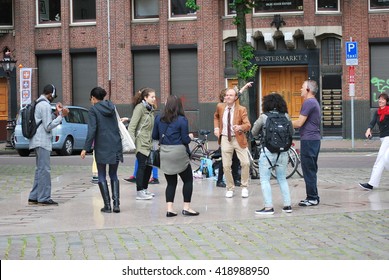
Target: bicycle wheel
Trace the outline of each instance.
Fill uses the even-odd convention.
[[[303,178],[303,173],[301,165],[300,152],[298,149],[295,149],[296,152],[298,156],[297,159],[298,160],[297,165],[296,171],[298,175],[302,178]]]
[[[288,161],[286,169],[286,179],[287,179],[293,176],[294,172],[295,173],[298,166],[298,163],[299,161],[297,152],[291,147],[288,151]],[[271,172],[273,177],[276,178],[276,174],[274,168]]]
[[[259,172],[258,159],[254,159],[251,153],[249,151],[248,153],[250,164],[250,173],[251,179],[259,179]]]
[[[203,146],[199,145],[198,145],[194,147],[195,148],[191,151],[190,160],[190,161],[193,167],[192,169],[195,170],[197,170],[200,165],[201,161],[201,158],[206,157],[206,154]]]

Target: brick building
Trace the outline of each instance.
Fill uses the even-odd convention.
[[[1,0],[0,5],[0,48],[8,47],[19,64],[32,69],[32,85],[31,98],[36,98],[48,82],[57,85],[60,102],[89,107],[89,91],[97,84],[107,89],[110,99],[117,103],[121,115],[132,115],[132,98],[136,89],[147,86],[156,88],[159,108],[170,94],[182,95],[192,131],[202,128],[213,129],[213,114],[220,89],[237,84],[236,75],[232,62],[236,55],[236,28],[233,22],[234,12],[228,4],[234,0],[197,0],[200,10],[192,11],[185,7],[185,0],[72,0],[68,1],[52,0]],[[389,46],[389,0],[257,0],[257,6],[246,17],[248,35],[247,40],[255,49],[255,62],[259,67],[254,79],[254,87],[249,91],[250,117],[253,122],[259,113],[262,96],[274,91],[283,94],[292,117],[298,117],[301,104],[300,90],[302,82],[308,78],[318,80],[321,90],[317,98],[322,106],[323,124],[323,136],[337,136],[350,139],[353,120],[355,138],[362,138],[373,109],[377,106],[377,96],[389,86],[388,54]],[[21,103],[19,70],[15,69],[9,76],[0,67],[0,140],[5,140],[5,126],[9,117],[15,118]],[[355,97],[349,97],[349,68],[346,64],[345,42],[351,39],[358,43],[358,63],[355,67]]]

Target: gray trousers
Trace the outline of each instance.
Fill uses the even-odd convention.
[[[51,152],[41,147],[35,148],[36,160],[36,166],[33,187],[28,198],[32,200],[36,200],[39,202],[43,202],[51,199],[51,175],[50,160],[50,156]]]

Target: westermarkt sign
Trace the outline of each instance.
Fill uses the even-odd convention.
[[[318,63],[318,58],[319,58],[317,49],[313,50],[302,50],[284,51],[286,50],[278,51],[254,51],[254,57],[252,63],[265,66],[272,65],[309,65],[313,66]]]

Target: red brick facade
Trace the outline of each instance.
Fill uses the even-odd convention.
[[[129,104],[128,91],[134,92],[133,81],[132,48],[152,46],[159,48],[160,60],[160,80],[161,98],[163,102],[170,93],[169,46],[176,45],[192,45],[197,47],[198,65],[198,103],[209,104],[207,115],[212,113],[212,107],[218,100],[218,91],[226,85],[224,53],[224,40],[236,29],[232,22],[232,17],[225,17],[225,0],[198,0],[197,4],[201,7],[196,18],[189,20],[169,20],[169,1],[159,0],[159,20],[152,22],[136,22],[132,20],[132,1],[127,0],[110,1],[110,16],[111,86],[113,101],[119,104]],[[15,55],[17,60],[26,67],[37,68],[36,51],[60,50],[62,58],[62,81],[63,103],[72,104],[72,72],[70,51],[80,49],[96,49],[97,59],[97,81],[100,86],[109,88],[108,51],[108,27],[107,0],[96,0],[96,25],[71,25],[70,1],[61,1],[61,24],[54,27],[36,26],[36,0],[14,0],[14,31],[0,37],[0,47],[7,45],[12,49],[16,49]],[[342,39],[342,47],[351,38],[358,42],[359,64],[355,70],[355,100],[362,102],[356,108],[361,111],[356,129],[359,133],[364,130],[370,117],[369,106],[366,106],[370,98],[370,66],[369,39],[380,38],[389,41],[388,26],[389,12],[373,13],[369,12],[367,1],[353,0],[340,0],[340,13],[330,14],[317,14],[315,0],[304,0],[304,12],[300,14],[281,14],[286,23],[280,30],[304,30],[308,27],[315,28],[316,47],[320,49],[320,40],[328,36],[334,36]],[[344,102],[343,130],[340,136],[349,137],[348,125],[350,121],[348,105],[348,68],[345,64],[345,54],[342,50],[342,95]],[[249,14],[247,18],[247,32],[253,34],[257,31],[276,30],[270,26],[273,15],[261,16]],[[257,101],[261,99],[260,85],[256,84]],[[34,76],[34,88],[37,89],[37,77]],[[212,119],[208,117],[207,123]]]

